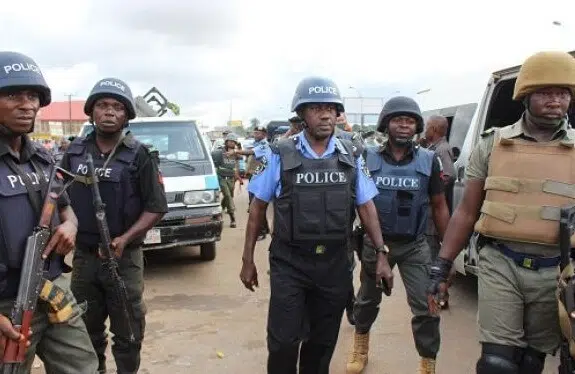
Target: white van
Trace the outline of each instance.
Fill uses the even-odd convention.
[[[153,150],[158,152],[169,210],[158,224],[148,232],[143,246],[144,250],[173,248],[183,246],[199,245],[202,259],[208,261],[214,260],[216,251],[216,242],[220,240],[223,226],[222,209],[220,205],[220,190],[218,180],[210,151],[200,132],[195,120],[178,117],[148,117],[135,119],[130,122],[128,129],[139,141],[147,145],[151,145]],[[90,123],[83,126],[79,136],[85,136],[94,129]]]
[[[520,65],[509,68],[492,73],[479,106],[475,113],[461,149],[461,153],[455,164],[457,176],[454,189],[454,208],[461,201],[465,184],[465,172],[471,152],[477,143],[481,133],[492,127],[501,127],[513,124],[519,119],[524,110],[523,103],[511,100]],[[455,261],[456,270],[463,274],[471,273],[477,275],[478,254],[477,241],[478,234],[474,233],[470,238],[468,245],[461,253]],[[575,114],[572,110],[569,114],[571,124],[575,123]],[[570,54],[575,56],[575,50]]]

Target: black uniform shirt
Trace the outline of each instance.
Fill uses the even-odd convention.
[[[168,209],[166,197],[163,184],[163,180],[157,164],[148,150],[145,146],[140,146],[137,151],[134,163],[138,171],[140,192],[143,210],[152,213],[166,213]],[[95,138],[95,132],[91,132],[86,137],[86,143],[87,149],[92,155],[94,159],[100,159],[107,160],[109,153],[105,154],[101,152],[96,143]],[[132,135],[128,132],[122,143],[118,147],[116,154],[120,152],[122,147],[127,147],[126,142],[131,141]],[[70,170],[69,156],[67,152],[62,159],[62,167],[67,170]]]
[[[22,135],[22,140],[21,149],[19,155],[13,151],[7,142],[2,138],[0,138],[0,158],[2,161],[6,157],[12,157],[16,164],[27,164],[34,160],[36,165],[40,166],[44,166],[46,157],[50,159],[54,162],[54,160],[50,153],[39,145],[37,145],[26,135]],[[70,200],[66,192],[58,199],[58,207],[62,208],[70,205]],[[49,169],[43,169],[42,171],[47,179],[49,176]],[[43,157],[39,156],[40,151],[43,155]]]

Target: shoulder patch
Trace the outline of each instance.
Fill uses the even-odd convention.
[[[360,155],[359,157],[360,159],[360,168],[363,173],[367,178],[371,178],[371,174],[368,168],[364,157]]]
[[[481,135],[482,137],[486,137],[494,133],[495,132],[495,128],[493,127],[490,128],[482,132]]]
[[[266,168],[268,163],[267,157],[265,156],[264,156],[259,160],[260,162],[259,164],[254,171],[253,175],[258,175],[262,173]]]

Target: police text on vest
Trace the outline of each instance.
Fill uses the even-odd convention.
[[[18,183],[25,188],[25,184],[22,179],[19,175],[7,175],[7,178],[10,183],[12,189],[16,188],[16,183]],[[35,173],[26,173],[31,180],[33,185],[37,185],[40,183],[39,176]],[[47,178],[45,178],[46,180],[47,182]]]
[[[347,178],[345,172],[335,171],[325,171],[323,172],[312,172],[296,173],[296,184],[327,184],[329,183],[334,184],[347,183]]]
[[[110,178],[112,170],[112,168],[108,168],[104,169],[100,168],[95,168],[95,172],[98,177],[103,177]],[[87,165],[81,164],[79,164],[76,173],[82,175],[87,175],[88,173],[88,169]]]
[[[393,189],[404,190],[406,189],[411,190],[418,190],[420,187],[420,182],[419,178],[415,177],[388,176],[378,176],[375,182],[377,187],[389,189]]]

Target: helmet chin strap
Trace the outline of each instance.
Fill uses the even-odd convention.
[[[412,139],[402,138],[397,138],[390,135],[388,131],[388,137],[390,142],[395,146],[401,148],[406,148],[412,145],[413,142]]]
[[[90,122],[92,125],[94,129],[96,134],[102,138],[110,139],[116,137],[118,133],[120,133],[127,127],[128,123],[128,122],[117,131],[113,132],[107,132],[101,131],[95,123],[93,119],[90,116]]]

